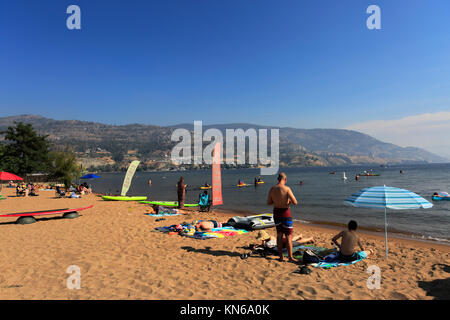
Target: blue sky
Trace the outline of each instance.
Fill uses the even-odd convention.
[[[450,111],[450,0],[387,1],[375,0],[306,1],[240,0],[174,0],[122,1],[76,0],[40,1],[2,0],[0,10],[0,116],[33,113],[56,119],[76,119],[115,124],[139,123],[165,125],[202,120],[207,124],[238,122],[305,128],[341,128],[376,120],[396,120],[423,114]],[[81,30],[67,30],[66,25],[66,9],[71,3],[81,7]],[[367,6],[375,4],[381,7],[381,30],[366,29]]]

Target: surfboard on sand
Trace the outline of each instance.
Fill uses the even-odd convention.
[[[147,197],[145,196],[102,196],[102,199],[106,201],[143,201],[147,199]]]
[[[36,222],[36,219],[34,219],[34,216],[41,215],[50,215],[63,214],[63,218],[74,218],[78,217],[77,211],[80,211],[92,208],[93,205],[81,208],[71,209],[60,209],[43,211],[29,212],[17,213],[0,215],[0,217],[19,217],[16,223],[23,224],[27,224]]]

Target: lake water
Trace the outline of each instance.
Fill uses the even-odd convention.
[[[384,231],[384,211],[380,210],[349,207],[343,204],[344,199],[362,188],[381,185],[403,188],[415,192],[434,204],[432,209],[401,210],[388,210],[388,218],[389,232],[401,233],[417,238],[450,242],[450,201],[432,202],[431,195],[437,191],[450,191],[450,164],[426,165],[393,166],[388,168],[376,167],[329,167],[295,168],[285,169],[288,179],[287,183],[292,189],[300,205],[290,207],[295,220],[314,223],[346,225],[350,219],[356,220],[361,227],[376,231]],[[222,170],[222,188],[224,204],[216,208],[250,214],[271,212],[271,208],[266,205],[268,191],[276,182],[277,176],[263,176],[264,184],[254,187],[253,182],[255,177],[259,176],[259,169],[239,169],[235,170]],[[203,171],[159,172],[136,172],[132,185],[127,195],[145,195],[151,200],[159,200],[176,201],[176,183],[181,175],[189,186],[186,196],[186,203],[197,202],[201,187],[206,181],[211,184],[211,170]],[[125,173],[100,173],[101,178],[89,181],[95,192],[115,194],[119,194]],[[363,177],[356,181],[355,174],[371,169],[381,176]],[[246,187],[235,187],[239,179],[250,185]],[[342,172],[346,173],[348,181],[342,181]],[[152,181],[151,187],[147,186],[150,176]],[[335,170],[337,174],[329,174]],[[303,181],[303,185],[298,184]]]

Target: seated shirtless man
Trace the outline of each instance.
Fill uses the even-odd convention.
[[[339,258],[344,262],[351,262],[359,259],[363,257],[359,253],[355,252],[354,248],[358,245],[362,251],[365,251],[363,247],[356,232],[357,226],[357,221],[351,220],[348,224],[348,230],[344,231],[335,236],[331,241],[339,247]],[[365,252],[368,257],[373,251],[369,250]],[[336,242],[340,238],[342,238],[341,243]]]
[[[197,231],[209,232],[212,231],[213,228],[221,228],[229,225],[226,223],[221,223],[217,221],[213,220],[200,220],[196,225],[195,223],[195,227]]]
[[[278,261],[283,261],[283,235],[286,239],[286,245],[288,253],[288,260],[291,262],[298,262],[293,256],[292,233],[293,235],[293,223],[291,213],[289,207],[291,204],[296,205],[297,201],[290,188],[286,186],[287,177],[285,173],[280,173],[278,177],[278,184],[272,187],[269,192],[268,196],[267,205],[274,205],[273,214],[274,220],[277,232],[277,246],[280,257]]]

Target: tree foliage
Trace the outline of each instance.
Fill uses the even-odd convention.
[[[11,126],[5,131],[1,132],[4,136],[5,142],[4,146],[0,149],[0,161],[2,170],[21,175],[28,173],[46,172],[48,169],[49,143],[46,136],[37,134],[31,124],[25,124],[18,122],[15,127]]]
[[[0,133],[4,135],[5,142],[0,145],[0,170],[10,172],[20,176],[33,173],[45,173],[54,181],[63,182],[67,187],[70,186],[71,182],[79,177],[81,172],[81,168],[77,163],[75,154],[67,148],[63,150],[50,151],[50,144],[47,139],[48,136],[37,134],[31,124],[24,124],[19,122]]]
[[[70,186],[72,181],[73,181],[80,177],[82,169],[80,165],[77,164],[76,157],[74,153],[67,149],[63,151],[51,151],[49,155],[50,178],[53,180],[63,182],[66,188]]]

